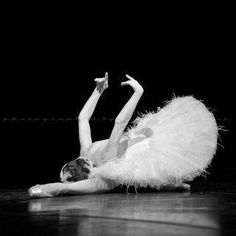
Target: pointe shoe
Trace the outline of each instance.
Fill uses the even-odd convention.
[[[53,196],[48,194],[43,191],[41,186],[40,185],[36,185],[32,187],[28,190],[29,197],[30,196],[32,198],[42,198],[49,197],[53,197]]]

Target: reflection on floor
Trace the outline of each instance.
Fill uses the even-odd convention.
[[[138,194],[132,193],[128,194],[124,193],[114,193],[95,195],[74,196],[42,199],[29,199],[25,190],[0,190],[0,223],[1,235],[38,235],[127,235],[222,235],[220,234],[228,235],[235,234],[234,224],[236,221],[236,192],[233,184],[227,184],[223,183],[214,186],[210,186],[201,191],[197,190],[192,192],[142,192]]]

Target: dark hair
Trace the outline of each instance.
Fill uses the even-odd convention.
[[[90,171],[88,167],[89,163],[86,159],[80,157],[67,163],[63,166],[61,172],[60,177],[62,182],[74,182],[86,179],[88,178]]]

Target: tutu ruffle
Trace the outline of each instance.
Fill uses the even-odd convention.
[[[125,133],[129,138],[129,142],[136,138],[140,138],[140,141],[129,147],[121,158],[110,161],[96,168],[91,172],[90,178],[101,178],[113,180],[120,184],[143,186],[159,187],[169,184],[178,184],[187,181],[192,181],[195,177],[206,173],[206,169],[211,162],[217,148],[218,128],[214,116],[206,107],[202,102],[190,96],[174,98],[161,109],[159,108],[156,112],[152,112],[142,115],[135,120],[133,126]]]

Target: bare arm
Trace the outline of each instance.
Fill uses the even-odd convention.
[[[117,187],[117,184],[114,182],[110,180],[104,180],[97,178],[95,179],[88,179],[72,183],[66,185],[65,190],[66,193],[71,194],[85,194],[102,193],[107,192]]]
[[[72,183],[59,183],[61,182],[41,185],[37,185],[32,187],[28,190],[29,196],[33,198],[36,197],[53,197],[68,194],[80,195],[81,194],[89,194],[102,193],[107,192],[115,188],[117,185],[116,183],[110,180],[104,180],[100,179],[96,178],[98,179],[88,179]]]
[[[92,142],[90,124],[89,126],[89,121],[94,111],[98,101],[100,97],[103,92],[108,86],[108,73],[105,73],[105,77],[103,78],[98,78],[94,80],[97,82],[97,85],[89,99],[88,99],[80,113],[78,118],[79,122],[79,139],[81,148],[80,155],[85,156],[89,147],[91,146]]]
[[[120,185],[110,180],[104,180],[100,179],[96,178],[98,179],[88,179],[72,183],[68,183],[66,184],[58,182],[59,183],[53,183],[41,185],[37,185],[32,187],[28,190],[28,193],[31,198],[54,197],[67,194],[72,195],[70,194],[76,195],[89,194],[104,193],[109,191]],[[169,191],[179,190],[190,191],[190,185],[185,183],[182,183],[178,184],[169,184],[164,186],[163,185],[161,189]]]
[[[116,157],[118,148],[119,142],[127,125],[130,120],[137,105],[144,91],[141,85],[134,79],[128,75],[125,76],[130,80],[121,83],[122,86],[126,85],[130,85],[134,90],[134,93],[118,115],[115,120],[115,124],[107,144],[102,154],[105,162],[109,159]]]

